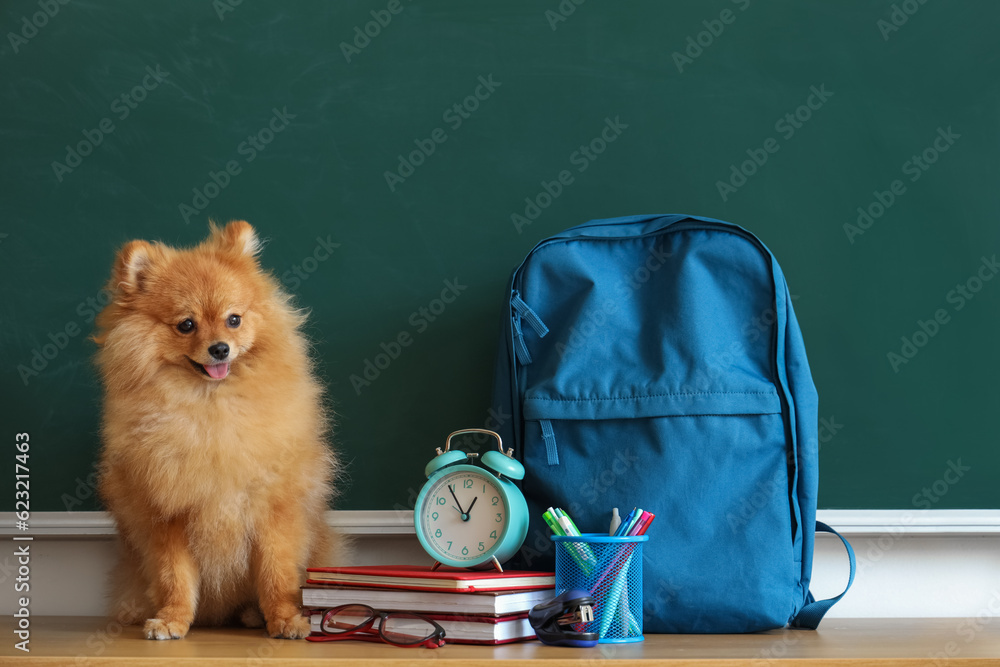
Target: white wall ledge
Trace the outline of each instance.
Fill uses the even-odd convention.
[[[1000,535],[1000,510],[819,510],[817,518],[847,536],[880,534],[903,535],[934,535],[945,536]],[[14,512],[0,513],[0,535],[9,536],[14,535],[57,538],[88,537],[112,537],[115,533],[114,523],[107,512],[31,512],[28,531],[16,531]],[[327,523],[347,535],[414,535],[412,511],[382,510],[360,511],[330,511],[327,515]]]
[[[891,534],[896,535],[937,535],[941,536],[1000,535],[1000,510],[828,510],[818,510],[817,518],[845,535]]]
[[[20,531],[15,528],[15,515],[11,512],[2,512],[0,516],[0,536],[30,536],[43,538],[112,537],[116,533],[112,517],[106,512],[34,512],[30,514],[28,531]],[[374,511],[328,511],[326,523],[347,535],[415,535],[412,511],[378,510]]]

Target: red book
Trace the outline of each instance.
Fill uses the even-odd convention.
[[[507,570],[502,573],[491,570],[475,571],[442,567],[434,571],[428,566],[399,565],[395,566],[368,566],[307,568],[308,584],[373,587],[431,591],[472,592],[515,590],[532,590],[553,588],[555,583],[554,573],[517,570]]]
[[[554,589],[548,588],[527,590],[464,592],[442,590],[431,592],[424,590],[410,590],[397,588],[325,585],[307,585],[302,588],[302,606],[326,609],[347,604],[366,604],[374,608],[385,611],[393,610],[426,613],[457,614],[484,614],[500,616],[527,612],[538,604],[549,601],[555,596]]]

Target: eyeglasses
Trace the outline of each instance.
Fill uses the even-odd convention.
[[[430,648],[436,648],[444,645],[445,630],[433,620],[420,614],[394,611],[388,612],[378,611],[369,606],[361,604],[350,604],[331,608],[324,613],[320,628],[324,636],[316,639],[327,641],[354,639],[368,641],[382,641],[399,647],[413,647],[424,646]],[[378,622],[376,634],[372,627]]]

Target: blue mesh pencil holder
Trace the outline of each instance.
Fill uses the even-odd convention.
[[[556,559],[556,594],[575,588],[589,591],[594,600],[594,622],[573,624],[574,631],[598,633],[600,643],[643,642],[642,593],[642,546],[649,536],[615,537],[600,534],[588,533],[580,536],[550,536],[555,543]]]

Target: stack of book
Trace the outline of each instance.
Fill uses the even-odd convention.
[[[433,619],[445,629],[447,643],[499,644],[534,638],[535,634],[527,619],[530,608],[554,598],[554,573],[508,570],[502,573],[494,571],[473,571],[443,567],[433,572],[429,566],[360,566],[354,567],[308,568],[307,583],[302,589],[303,607],[309,610],[313,633],[319,633],[323,613],[326,609],[347,604],[364,604],[380,611],[404,611],[421,613]]]

